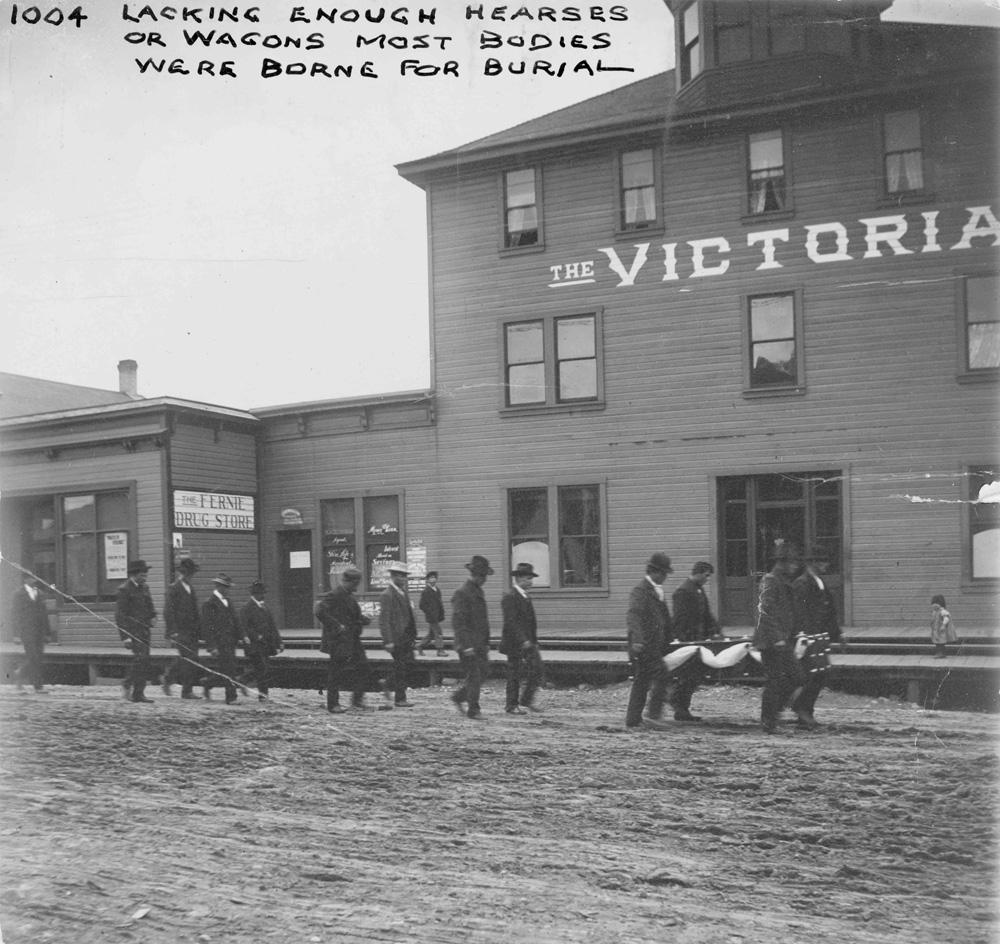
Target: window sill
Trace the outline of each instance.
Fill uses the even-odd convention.
[[[742,224],[746,226],[755,225],[766,225],[773,221],[782,221],[796,218],[794,208],[785,208],[787,209],[758,213],[750,213],[744,214],[741,218]]]
[[[582,587],[577,589],[532,587],[531,592],[532,598],[568,599],[583,598],[595,599],[608,598],[610,594],[609,588],[593,587]]]
[[[642,238],[652,236],[663,236],[665,232],[665,225],[661,223],[647,227],[630,229],[618,228],[615,230],[614,237],[616,241],[632,241],[638,238]]]
[[[769,388],[751,388],[742,390],[742,394],[745,399],[754,399],[776,397],[803,396],[806,392],[805,385],[797,385],[795,386],[785,386]]]
[[[997,383],[1000,379],[1000,368],[990,368],[986,369],[960,372],[956,377],[958,384],[964,384]]]
[[[517,416],[544,415],[602,411],[606,408],[603,400],[584,403],[558,404],[545,404],[501,407],[499,412],[503,416]]]
[[[883,195],[878,202],[878,207],[885,209],[916,205],[935,202],[936,196],[932,191],[921,190],[919,191],[905,191],[900,193]]]
[[[499,255],[502,257],[526,255],[544,252],[546,247],[544,243],[540,242],[529,246],[517,247],[504,247],[499,250]]]

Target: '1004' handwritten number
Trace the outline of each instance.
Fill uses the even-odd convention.
[[[88,18],[79,6],[68,13],[64,13],[60,8],[56,7],[43,14],[38,6],[32,6],[20,11],[17,4],[13,4],[10,21],[12,25],[17,25],[18,21],[32,25],[43,22],[53,26],[59,26],[67,22],[74,23],[77,28],[82,27],[82,21]]]

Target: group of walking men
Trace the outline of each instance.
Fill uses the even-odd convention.
[[[752,644],[760,654],[765,680],[762,693],[761,723],[764,733],[775,733],[782,710],[790,703],[800,727],[812,730],[817,726],[813,713],[828,668],[830,643],[842,639],[832,592],[823,577],[829,570],[830,556],[821,546],[812,547],[804,562],[794,545],[779,541],[767,562],[768,570],[761,583],[757,622]],[[663,659],[672,644],[722,638],[718,622],[712,614],[704,588],[715,570],[709,562],[699,561],[673,595],[674,612],[672,618],[662,585],[673,570],[668,555],[655,552],[647,562],[645,579],[631,591],[627,614],[628,644],[634,679],[626,712],[626,729],[666,728],[663,716],[667,703],[673,710],[674,721],[700,721],[690,710],[691,699],[706,674],[700,657],[693,657],[670,672]],[[796,656],[796,642],[802,636],[807,646],[801,659]]]
[[[199,568],[193,560],[185,559],[178,564],[178,578],[167,589],[164,610],[166,636],[178,652],[163,677],[162,691],[169,696],[175,683],[181,685],[181,699],[195,699],[194,687],[202,687],[204,698],[210,698],[212,687],[223,686],[226,704],[236,703],[238,690],[249,695],[247,684],[252,681],[261,700],[268,695],[268,659],[285,648],[273,616],[265,601],[265,586],[255,581],[249,589],[250,598],[238,613],[230,596],[234,581],[224,572],[212,578],[213,592],[200,606],[190,580]],[[124,699],[138,703],[150,703],[144,689],[151,676],[150,646],[152,628],[158,618],[147,583],[148,565],[142,559],[128,563],[126,580],[118,591],[115,619],[122,643],[133,654],[122,685]],[[236,650],[241,645],[249,662],[249,671],[237,679]],[[203,645],[210,651],[212,659],[207,665],[199,658],[199,648]]]

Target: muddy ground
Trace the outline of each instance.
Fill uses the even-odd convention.
[[[736,687],[702,690],[694,700],[703,722],[673,725],[669,732],[625,733],[622,724],[628,685],[540,692],[544,714],[526,717],[504,715],[501,685],[495,681],[483,700],[484,721],[456,715],[444,689],[417,690],[413,710],[330,716],[315,692],[281,690],[268,702],[181,701],[152,688],[153,705],[125,704],[113,688],[54,687],[47,695],[1,693],[0,925],[6,944],[25,942],[271,942],[293,944],[447,942],[761,944],[783,942],[975,944],[998,941],[997,880],[998,745],[996,716],[961,712],[928,712],[904,703],[825,692],[817,712],[825,727],[813,734],[788,726],[768,737],[754,725],[760,692]]]

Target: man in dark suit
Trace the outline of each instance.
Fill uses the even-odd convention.
[[[813,545],[807,555],[805,569],[792,585],[796,611],[796,626],[798,633],[807,636],[807,648],[801,660],[805,682],[791,706],[797,717],[797,725],[809,729],[816,727],[814,712],[816,702],[825,682],[829,663],[830,644],[840,642],[842,637],[834,597],[825,578],[830,568],[830,554],[823,546]]]
[[[255,682],[259,700],[264,700],[268,694],[268,658],[283,651],[284,645],[272,612],[265,602],[265,586],[261,581],[255,581],[250,588],[251,599],[240,609],[239,620],[247,640],[245,652],[251,668],[239,681],[244,685],[251,679]]]
[[[769,572],[764,575],[760,590],[757,623],[752,643],[760,653],[765,680],[762,692],[761,723],[763,732],[774,735],[779,716],[789,700],[795,698],[804,680],[794,650],[796,628],[794,599],[792,582],[800,567],[800,554],[795,546],[787,542],[778,541],[768,561]]]
[[[207,645],[216,661],[216,669],[202,680],[205,699],[211,698],[210,689],[221,684],[225,690],[225,700],[227,705],[235,703],[237,699],[236,676],[236,647],[246,643],[245,635],[241,627],[233,605],[229,598],[232,580],[226,573],[219,573],[212,581],[214,585],[213,593],[201,607],[201,622]]]
[[[191,585],[191,579],[198,570],[198,566],[192,559],[182,559],[178,565],[179,578],[166,590],[164,613],[167,639],[172,642],[178,654],[171,663],[164,678],[162,688],[165,695],[170,695],[172,682],[181,683],[181,697],[185,699],[197,698],[193,692],[193,686],[202,673],[198,663],[201,628],[199,607],[195,593]]]
[[[403,562],[395,561],[388,566],[390,583],[380,596],[379,626],[383,641],[383,647],[392,657],[391,671],[383,686],[387,705],[390,697],[394,697],[393,708],[409,708],[414,706],[407,699],[407,684],[410,670],[414,662],[414,648],[416,644],[417,634],[414,610],[408,594],[407,584],[409,570]]]
[[[36,693],[44,693],[42,670],[44,655],[44,645],[52,636],[45,601],[40,592],[37,578],[29,574],[25,574],[22,584],[12,596],[12,623],[15,635],[19,637],[25,652],[26,662],[17,669],[17,691],[24,692],[23,682],[29,682]]]
[[[348,688],[352,689],[352,709],[359,711],[365,711],[364,694],[372,686],[372,674],[361,638],[363,629],[371,620],[361,612],[360,606],[354,595],[362,578],[361,572],[352,566],[341,572],[339,585],[324,595],[315,607],[314,613],[322,628],[321,651],[328,654],[330,658],[327,675],[327,710],[332,713],[342,713],[349,710],[339,704],[340,689]]]
[[[429,645],[433,644],[437,650],[437,657],[446,657],[443,636],[440,624],[445,620],[445,613],[441,591],[438,585],[438,571],[428,571],[425,577],[426,585],[422,592],[418,606],[425,616],[428,626],[428,632],[426,638],[419,644],[418,653],[422,655],[423,650]]]
[[[465,566],[470,572],[469,578],[453,595],[451,603],[455,650],[459,653],[460,664],[465,673],[463,684],[450,696],[458,710],[471,719],[481,718],[480,696],[482,683],[489,675],[490,631],[485,596],[482,589],[489,575],[494,573],[488,560],[480,555],[475,555]],[[467,702],[467,711],[461,708]]]
[[[514,587],[502,597],[501,603],[503,618],[502,633],[499,651],[507,657],[506,712],[510,714],[525,714],[526,710],[541,712],[534,705],[534,697],[541,683],[543,668],[537,644],[537,620],[528,591],[537,575],[529,563],[519,563],[511,573]]]
[[[662,585],[668,574],[673,573],[669,556],[657,551],[647,562],[645,579],[631,591],[627,614],[628,645],[633,674],[633,681],[626,714],[626,729],[637,730],[645,726],[661,729],[665,727],[661,718],[666,699],[668,675],[663,659],[670,636],[671,620]]]
[[[127,569],[128,578],[118,590],[115,621],[124,647],[132,651],[132,658],[123,683],[123,697],[135,703],[151,703],[152,699],[145,696],[145,687],[150,671],[150,650],[151,628],[155,623],[157,616],[146,581],[149,568],[144,559],[129,562]]]
[[[704,588],[714,572],[714,568],[709,562],[699,561],[693,566],[691,576],[673,592],[673,639],[686,643],[702,641],[719,635],[719,625],[711,611]],[[696,655],[675,669],[668,684],[668,700],[674,712],[674,719],[678,721],[698,721],[701,717],[690,714],[691,701],[704,676],[704,667],[700,657]]]

